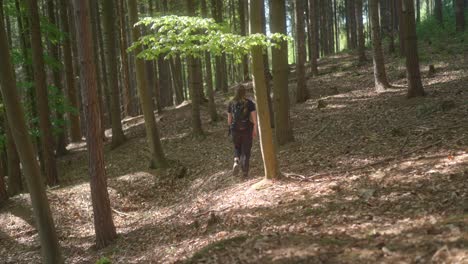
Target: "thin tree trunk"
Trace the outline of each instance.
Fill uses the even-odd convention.
[[[99,102],[97,90],[97,77],[95,71],[95,55],[92,48],[93,42],[90,20],[89,1],[74,0],[75,12],[75,19],[77,27],[77,41],[80,47],[79,51],[79,55],[81,63],[81,68],[80,76],[85,114],[87,126],[87,134],[86,138],[88,154],[88,166],[90,177],[91,197],[93,209],[94,222],[97,248],[102,248],[110,244],[117,236],[115,227],[112,218],[112,213],[107,188],[107,181],[105,173],[103,142],[100,135],[101,131],[99,118],[100,114]]]
[[[306,52],[305,47],[304,16],[304,8],[305,2],[302,0],[295,0],[295,11],[296,37],[296,44],[297,48],[296,53],[296,65],[297,87],[296,102],[301,103],[307,101],[308,97],[309,97],[308,92],[306,85],[305,70],[305,64]]]
[[[146,75],[144,63],[143,59],[135,58],[136,62],[135,63],[137,76],[137,86],[138,88],[140,101],[143,112],[147,137],[150,147],[151,155],[150,168],[164,168],[168,166],[163,150],[159,135],[157,124],[155,119],[152,100],[148,93],[146,79]],[[130,16],[129,19],[131,26],[138,22],[137,0],[128,0],[128,7]],[[139,39],[141,35],[139,27],[132,27],[132,40],[135,41]],[[135,50],[135,54],[139,54],[141,51],[141,47]]]
[[[214,91],[213,86],[212,69],[211,56],[209,52],[205,52],[205,64],[206,72],[205,81],[207,85],[208,100],[208,104],[211,121],[214,122],[218,121],[219,117],[217,113],[216,106],[214,98]],[[201,0],[201,10],[202,16],[206,18],[208,17],[208,13],[207,9],[206,0]],[[243,27],[245,36],[245,18],[241,18],[241,33]],[[239,5],[241,5],[244,0],[240,0]],[[242,20],[244,20],[244,24],[242,27]],[[248,67],[247,72],[248,74]],[[244,67],[245,70],[245,64]]]
[[[318,76],[318,67],[317,62],[318,56],[317,49],[318,51],[317,33],[317,11],[316,0],[310,0],[308,1],[309,5],[309,19],[311,34],[310,33],[311,43],[311,63],[310,61],[311,72],[312,76]]]
[[[225,54],[215,57],[216,64],[215,71],[215,80],[216,90],[218,90],[226,93],[228,90],[227,74],[226,65],[226,56]],[[223,23],[223,0],[211,0],[212,12],[213,17],[218,24]]]
[[[118,5],[118,9],[120,37],[120,46],[121,68],[122,81],[123,93],[123,98],[124,112],[126,116],[135,116],[136,114],[132,100],[132,95],[130,81],[130,74],[128,62],[128,56],[126,51],[127,47],[127,38],[126,29],[127,25],[125,17],[125,5],[124,0],[119,0]]]
[[[103,0],[103,14],[104,26],[106,63],[108,68],[107,75],[107,82],[109,86],[111,111],[111,118],[112,132],[111,147],[115,148],[123,144],[126,140],[123,130],[121,120],[121,107],[117,72],[118,72],[116,55],[118,52],[116,44],[117,40],[115,30],[116,26],[115,22],[115,18],[117,15],[114,0]]]
[[[406,62],[408,85],[408,90],[407,97],[409,98],[413,97],[424,96],[425,94],[421,81],[417,43],[416,27],[414,9],[414,4],[413,0],[402,0],[403,2],[402,9],[404,18],[405,30],[405,45],[407,49],[406,56]]]
[[[7,118],[10,122],[9,124],[12,131],[14,131],[13,137],[18,150],[29,191],[37,230],[38,230],[41,248],[42,262],[48,264],[56,263],[61,264],[63,261],[53,220],[42,179],[39,166],[37,162],[32,143],[29,136],[24,113],[16,85],[14,70],[11,60],[3,18],[3,0],[0,0],[0,56],[3,60],[0,64],[0,87],[4,104],[5,104]],[[31,4],[36,4],[36,8],[38,3],[28,3]]]
[[[358,45],[358,55],[359,61],[360,63],[364,63],[367,59],[365,55],[365,39],[364,34],[363,17],[362,13],[363,7],[363,0],[356,0],[356,6],[355,4],[356,10],[357,29]]]
[[[246,19],[245,12],[246,8],[247,0],[239,0],[238,7],[239,11],[240,29],[240,34],[243,36],[247,35],[246,34]],[[248,58],[246,54],[242,59],[243,76],[243,80],[245,81],[250,79],[249,73],[248,62]]]
[[[443,26],[443,7],[442,0],[434,0],[434,10],[435,16],[441,26]],[[406,0],[401,0],[404,1]]]
[[[41,34],[40,29],[40,21],[38,11],[37,0],[28,0],[27,2],[28,12],[30,23],[32,50],[32,57],[34,72],[34,77],[39,117],[39,123],[41,135],[41,148],[43,153],[44,169],[46,173],[47,182],[49,186],[54,186],[58,184],[58,176],[54,151],[55,147],[52,132],[52,127],[50,119],[50,111],[48,101],[48,93],[46,80],[45,67]]]
[[[258,119],[260,142],[265,173],[265,179],[272,179],[279,178],[280,176],[276,154],[275,144],[273,142],[273,134],[272,134],[268,102],[267,84],[265,82],[265,74],[264,70],[262,48],[258,46],[254,46],[252,49],[252,69],[254,76],[254,86],[257,105]],[[253,34],[262,32],[261,16],[261,9],[260,2],[256,0],[250,0],[250,17],[251,33]]]
[[[396,0],[397,4],[398,23],[399,35],[400,57],[401,55],[401,57],[405,56],[405,43],[404,38],[405,34],[404,30],[405,30],[404,24],[404,20],[402,10],[402,1],[404,0]]]
[[[170,60],[171,74],[173,77],[173,85],[175,93],[175,99],[177,104],[181,104],[184,100],[183,89],[182,70],[182,66],[180,57],[176,56],[175,58]]]
[[[378,0],[369,0],[370,10],[370,14],[372,26],[372,42],[373,58],[374,70],[375,88],[377,92],[381,92],[390,87],[387,77],[385,69],[384,55],[383,54],[380,35],[379,10],[378,7]]]
[[[64,113],[60,112],[63,110],[59,109],[55,109],[55,117],[58,121],[59,127],[58,126],[59,132],[57,133],[56,144],[56,153],[58,156],[62,156],[68,153],[68,150],[66,149],[67,143],[67,127],[65,126],[65,122]],[[51,68],[52,77],[53,83],[56,88],[61,95],[64,95],[64,90],[62,85],[60,69],[55,68]],[[57,21],[56,14],[56,10],[54,0],[47,0],[47,7],[49,22],[59,28]],[[48,45],[48,50],[53,59],[57,61],[57,62],[61,61],[60,54],[60,48],[57,43],[50,42]]]
[[[287,41],[281,41],[278,48],[272,47],[272,54],[273,78],[274,109],[275,125],[276,138],[279,145],[283,145],[294,140],[293,133],[290,122],[289,107],[289,100],[288,77],[289,70],[288,59],[288,48]],[[286,11],[285,0],[271,0],[271,17],[276,18],[270,20],[272,33],[280,33],[285,35],[287,34],[286,23]]]
[[[416,0],[416,19],[417,23],[420,23],[421,21],[420,11],[421,7],[421,3],[420,1],[422,0]]]
[[[75,143],[81,141],[81,132],[79,114],[79,108],[74,76],[73,62],[71,45],[70,38],[70,26],[68,20],[67,4],[67,0],[60,0],[60,18],[62,25],[62,31],[68,35],[63,39],[63,56],[65,71],[65,77],[67,89],[67,98],[70,104],[77,112],[69,112],[68,117],[70,121],[70,131],[71,142]]]
[[[459,32],[463,32],[465,29],[464,4],[464,0],[453,0],[456,1],[455,6],[456,24],[456,31]]]
[[[6,146],[8,169],[8,190],[10,197],[20,193],[23,189],[23,185],[21,177],[21,173],[20,162],[18,154],[16,147],[7,118],[5,114],[5,126],[6,142]]]

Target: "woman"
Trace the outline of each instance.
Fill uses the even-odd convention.
[[[239,166],[242,170],[244,177],[248,177],[249,167],[249,162],[251,151],[253,138],[257,137],[257,119],[256,108],[254,102],[246,98],[246,90],[244,86],[240,85],[236,89],[234,98],[229,102],[228,109],[228,123],[231,135],[232,135],[234,146],[234,157],[233,174],[236,175],[239,173]]]

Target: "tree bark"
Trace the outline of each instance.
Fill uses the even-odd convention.
[[[416,0],[416,19],[417,23],[420,23],[421,19],[420,12],[421,14],[420,10],[421,6],[421,2],[420,1],[422,0]]]
[[[435,16],[440,25],[443,26],[443,7],[442,0],[434,0],[434,10]],[[404,1],[406,0],[401,0]]]
[[[268,103],[267,86],[265,82],[265,75],[263,61],[262,47],[254,46],[252,49],[252,69],[254,77],[254,86],[257,105],[258,121],[259,128],[260,142],[265,173],[265,179],[272,179],[279,178],[280,176],[276,154],[276,149],[273,140]],[[261,18],[261,9],[260,2],[256,0],[250,0],[250,17],[251,33],[253,34],[262,32]]]
[[[65,71],[65,78],[67,89],[67,97],[70,104],[77,112],[69,112],[68,117],[70,121],[70,131],[69,131],[71,142],[75,143],[81,141],[82,138],[81,133],[79,113],[80,112],[79,107],[76,88],[75,84],[71,43],[70,40],[70,26],[68,20],[68,15],[67,0],[60,0],[60,18],[62,25],[62,31],[68,35],[63,39],[63,56]]]
[[[20,157],[29,191],[37,230],[38,230],[41,248],[42,262],[48,264],[56,263],[59,264],[63,262],[53,220],[42,179],[39,166],[36,159],[32,142],[28,133],[24,112],[17,90],[14,69],[11,60],[3,18],[3,0],[0,0],[0,56],[3,60],[0,64],[0,87],[4,104],[5,104],[7,118],[10,122],[9,124],[12,131],[14,131],[13,136]]]
[[[174,86],[176,104],[181,104],[184,100],[183,88],[182,71],[182,65],[181,60],[179,56],[174,57],[176,58],[170,60],[171,75],[173,76],[173,88]]]
[[[296,47],[297,45],[296,54],[296,65],[297,87],[296,102],[300,103],[305,102],[308,98],[308,93],[306,85],[305,70],[305,62],[306,54],[305,43],[304,20],[304,6],[305,2],[302,0],[295,0],[295,8],[296,40]]]
[[[405,27],[405,45],[407,49],[406,56],[406,62],[408,85],[408,90],[407,97],[409,98],[423,96],[425,95],[421,80],[417,44],[417,40],[415,19],[414,8],[414,4],[413,0],[402,0],[403,2],[402,9],[404,17]]]
[[[215,80],[216,90],[224,92],[228,91],[227,71],[226,68],[226,56],[224,53],[223,55],[215,57],[216,66],[215,69]],[[211,0],[212,12],[213,17],[217,23],[221,24],[223,21],[223,0]]]
[[[318,56],[317,49],[318,51],[317,32],[317,9],[316,0],[310,0],[308,1],[309,5],[309,16],[310,30],[311,48],[310,50],[311,54],[311,63],[310,61],[311,72],[312,76],[318,76],[318,66],[317,62]]]
[[[405,43],[404,38],[405,34],[404,29],[405,31],[404,20],[402,10],[402,1],[404,0],[396,0],[397,4],[398,23],[399,35],[400,57],[401,55],[401,57],[405,56]]]
[[[96,237],[96,244],[98,248],[102,248],[110,244],[117,236],[115,227],[112,218],[112,213],[107,188],[107,183],[105,171],[103,147],[103,143],[101,135],[101,124],[99,120],[100,116],[99,102],[97,90],[97,77],[95,71],[95,55],[92,48],[93,42],[89,6],[89,1],[74,0],[75,14],[75,19],[77,27],[77,41],[80,47],[79,51],[79,55],[81,63],[80,71],[83,102],[87,126],[87,134],[86,138],[88,154],[88,167],[90,176],[91,196],[93,208],[94,222]]]
[[[370,9],[370,13],[372,28],[372,40],[373,60],[374,70],[375,88],[377,92],[381,92],[390,87],[387,77],[385,69],[384,55],[383,54],[380,35],[379,15],[378,4],[378,0],[369,0]]]
[[[455,2],[455,6],[456,24],[456,31],[459,32],[463,32],[465,29],[464,4],[464,0],[453,0],[457,2]]]
[[[58,156],[62,156],[68,153],[67,147],[67,128],[65,122],[64,114],[60,108],[55,110],[55,117],[57,120],[59,130],[57,134],[56,141],[56,147],[55,151]],[[54,68],[52,66],[51,70],[52,78],[54,86],[56,87],[60,95],[64,95],[63,87],[62,85],[60,69]],[[49,22],[59,28],[57,21],[56,14],[56,10],[54,0],[47,0],[47,9]],[[48,50],[52,58],[58,62],[62,61],[61,60],[60,55],[60,48],[57,43],[50,42],[48,45]]]
[[[126,116],[135,116],[136,114],[132,98],[133,98],[131,89],[130,80],[130,74],[128,62],[128,56],[126,51],[128,47],[127,46],[127,38],[126,29],[127,25],[125,17],[125,5],[124,0],[119,0],[118,5],[118,9],[120,37],[120,42],[121,72],[122,78],[123,98],[124,112]]]
[[[242,36],[246,36],[247,29],[246,24],[246,20],[245,11],[247,6],[247,0],[239,0],[238,7],[239,16],[240,24],[240,33]],[[250,78],[249,74],[248,59],[247,55],[244,55],[242,59],[243,79],[245,81],[249,80]]]
[[[10,197],[20,193],[23,189],[23,185],[21,177],[21,173],[20,162],[18,154],[11,131],[6,114],[5,117],[5,126],[6,142],[6,146],[8,170],[7,172],[8,176],[8,190]]]
[[[211,121],[214,122],[218,121],[219,117],[217,113],[215,101],[214,96],[213,79],[212,74],[212,70],[211,55],[209,52],[205,52],[205,66],[206,70],[205,81],[207,85],[208,100],[208,104]],[[206,0],[201,0],[201,10],[202,16],[206,18],[208,17],[208,13],[207,9]],[[242,30],[242,20],[244,19],[244,36],[245,34],[245,18],[241,17],[241,32]],[[246,0],[240,0],[239,4],[241,5]],[[247,69],[247,75],[248,73],[248,67]],[[244,67],[245,70],[245,64]],[[245,75],[244,79],[245,80]]]
[[[151,154],[150,168],[164,168],[168,166],[163,150],[159,135],[157,124],[155,119],[153,105],[151,97],[148,94],[144,61],[138,58],[135,58],[136,74],[140,101],[143,112],[147,137],[148,138]],[[128,0],[129,18],[130,24],[133,25],[138,22],[137,0]],[[135,41],[139,39],[141,35],[139,27],[132,27],[132,40]],[[134,53],[138,55],[141,51],[141,48],[137,48]]]
[[[117,59],[116,55],[118,52],[116,44],[117,40],[115,31],[116,25],[114,22],[117,15],[114,0],[103,0],[103,16],[104,24],[105,46],[105,53],[107,68],[107,81],[110,94],[111,116],[112,133],[111,148],[116,148],[124,143],[126,140],[123,130],[121,120],[120,97],[117,72],[118,72],[117,65]]]
[[[289,107],[289,100],[288,77],[289,70],[288,57],[288,48],[287,41],[281,41],[278,48],[272,47],[272,54],[273,80],[274,108],[275,126],[276,138],[279,145],[283,145],[294,140],[293,133],[290,122]],[[270,20],[272,33],[280,33],[285,35],[287,34],[286,23],[286,11],[285,0],[271,0],[271,17],[276,18]]]
[[[47,182],[49,186],[54,186],[58,184],[58,176],[54,151],[55,147],[52,132],[52,128],[50,118],[50,112],[48,100],[48,94],[43,53],[43,48],[40,27],[40,22],[37,3],[37,0],[27,0],[28,14],[30,21],[31,38],[32,48],[32,57],[34,72],[34,79],[39,117],[39,123],[41,135],[41,147],[43,155],[43,165],[46,176]]]
[[[367,60],[365,54],[365,39],[364,34],[363,17],[362,13],[363,9],[363,0],[356,0],[356,6],[355,4],[356,10],[357,28],[358,48],[358,59],[360,63],[364,63]]]

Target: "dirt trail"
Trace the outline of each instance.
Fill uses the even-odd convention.
[[[250,187],[261,179],[262,167],[258,144],[253,148],[252,178],[246,180],[230,176],[231,148],[224,122],[209,124],[207,114],[202,118],[208,136],[203,142],[190,136],[190,106],[168,110],[159,117],[163,144],[169,158],[187,167],[188,171],[179,178],[175,177],[176,170],[164,172],[148,170],[143,126],[141,118],[126,121],[126,132],[130,141],[112,152],[106,145],[106,167],[109,179],[109,190],[119,239],[111,246],[97,252],[93,247],[93,231],[85,149],[75,145],[71,154],[60,160],[61,186],[48,192],[67,263],[95,263],[102,255],[117,263],[408,263],[468,263],[468,67],[460,61],[436,64],[438,71],[435,77],[423,79],[428,97],[409,100],[405,98],[405,82],[401,62],[395,59],[386,65],[395,88],[380,94],[373,92],[372,64],[357,68],[353,55],[338,55],[320,62],[321,76],[308,82],[312,98],[304,104],[292,106],[295,142],[279,149],[280,167],[286,178],[257,190]],[[40,263],[37,232],[33,229],[28,195],[14,197],[0,212],[0,263]],[[219,111],[224,110],[224,98],[218,97]]]

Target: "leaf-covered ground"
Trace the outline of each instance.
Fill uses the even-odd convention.
[[[308,81],[312,97],[307,103],[292,106],[295,142],[279,148],[280,167],[285,176],[283,180],[256,185],[262,178],[263,168],[257,140],[254,148],[251,179],[236,178],[230,175],[232,152],[225,121],[210,125],[205,108],[203,121],[207,136],[203,141],[190,136],[190,105],[168,110],[159,117],[165,151],[175,167],[167,172],[147,170],[148,151],[141,116],[124,121],[129,142],[112,151],[106,146],[106,164],[113,215],[119,236],[114,244],[101,250],[95,250],[85,145],[71,146],[72,154],[60,159],[61,187],[47,190],[66,263],[94,263],[103,256],[115,263],[430,263],[468,263],[468,59],[456,54],[436,63],[437,74],[432,77],[427,77],[427,65],[421,65],[428,97],[409,100],[405,98],[406,82],[402,59],[395,58],[386,64],[394,88],[384,93],[373,93],[372,63],[359,67],[354,56],[343,54],[320,61],[320,77]],[[38,235],[34,227],[28,195],[20,195],[12,199],[0,209],[0,263],[40,263]],[[219,111],[224,110],[225,98],[219,96]],[[183,172],[180,163],[188,170]]]

